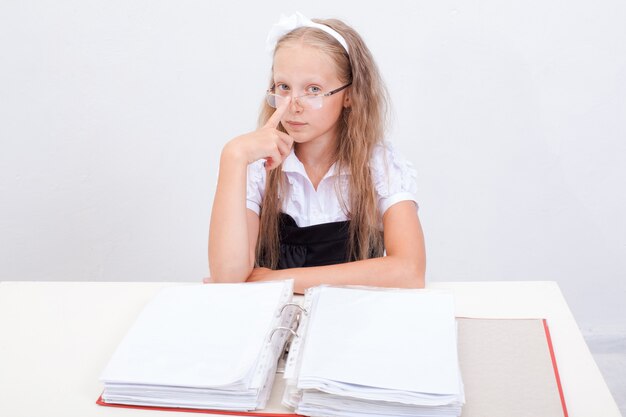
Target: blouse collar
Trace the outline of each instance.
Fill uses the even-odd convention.
[[[301,175],[306,178],[308,178],[306,171],[303,164],[298,158],[295,153],[293,146],[289,155],[285,159],[282,164],[282,171],[286,173],[296,173]],[[335,161],[323,178],[324,179],[334,176],[343,175],[348,175],[351,173],[349,171],[345,166],[339,174],[337,171],[337,164]]]

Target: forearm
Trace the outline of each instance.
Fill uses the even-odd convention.
[[[254,251],[258,230],[258,219],[251,220],[255,225],[249,224],[246,203],[247,165],[261,159],[266,159],[266,169],[273,169],[279,166],[290,151],[294,139],[277,129],[283,114],[288,108],[290,100],[288,98],[274,113],[263,127],[252,132],[237,137],[228,142],[222,151],[217,188],[212,211],[209,238],[209,263],[212,282],[230,282],[245,281],[253,269],[254,263]]]
[[[211,278],[215,282],[228,282],[245,281],[252,270],[253,262],[247,249],[249,240],[246,217],[246,173],[247,161],[239,157],[226,146],[221,154],[218,182],[211,217],[209,237],[209,262]]]
[[[403,257],[386,256],[381,258],[375,258],[347,263],[316,267],[297,268],[272,271],[257,280],[273,280],[294,278],[294,292],[303,293],[308,288],[323,284],[338,285],[361,285],[396,288],[423,288],[425,284],[425,264],[423,260]],[[251,280],[256,280],[253,273]]]

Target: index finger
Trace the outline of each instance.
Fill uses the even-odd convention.
[[[280,121],[282,117],[289,105],[291,100],[291,96],[287,96],[281,104],[272,115],[268,120],[265,125],[265,127],[270,127],[277,128]]]

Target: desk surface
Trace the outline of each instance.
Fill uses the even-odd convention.
[[[0,287],[0,416],[136,416],[190,417],[190,413],[140,411],[97,406],[95,402],[103,389],[98,377],[120,341],[144,305],[163,287],[180,283],[94,282],[1,282]],[[487,318],[546,318],[549,325],[566,401],[570,417],[587,417],[591,416],[618,417],[620,413],[556,283],[550,282],[449,282],[428,284],[428,288],[450,289],[455,295],[457,316]]]

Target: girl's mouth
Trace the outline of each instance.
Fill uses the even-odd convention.
[[[306,125],[307,125],[307,123],[291,121],[286,121],[287,125],[292,128],[300,128]]]

